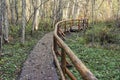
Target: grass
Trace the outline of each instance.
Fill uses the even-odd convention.
[[[69,42],[66,43],[69,45],[69,46],[75,53],[84,63],[95,75],[99,80],[119,80],[120,78],[120,53],[119,55],[120,51],[107,50],[103,49],[93,48],[86,47],[85,45],[78,44],[77,40],[76,42],[69,41]],[[77,77],[80,75],[76,74],[77,72],[76,73],[73,69],[73,72],[75,72],[75,74]]]
[[[97,45],[91,46],[90,43],[92,42],[88,42],[88,40],[86,44],[86,35],[81,32],[82,33],[73,33],[67,38],[66,42],[71,49],[72,49],[76,56],[78,56],[79,59],[82,60],[82,61],[90,70],[98,79],[99,80],[120,80],[120,54],[119,54],[120,52],[120,45],[119,45],[120,43],[116,46],[119,46],[118,48],[116,50],[116,47],[112,48],[105,48],[102,44],[101,46],[98,40]],[[82,80],[78,72],[73,68],[71,70],[77,78],[77,80]],[[101,27],[98,25],[97,23],[98,27]],[[110,46],[112,45],[114,44],[110,44]],[[119,34],[118,35],[119,37]]]
[[[50,29],[48,30],[43,30],[43,27],[46,27],[42,25],[44,24],[40,25],[40,26],[39,30],[34,33],[34,36],[32,36],[30,35],[31,27],[32,26],[27,26],[26,29],[26,40],[24,45],[21,45],[20,40],[20,38],[18,34],[17,33],[19,29],[17,25],[17,28],[15,25],[11,32],[10,33],[14,38],[15,39],[8,44],[4,44],[3,47],[3,51],[2,55],[0,59],[0,80],[15,80],[17,79],[19,75],[24,62],[29,54],[30,54],[30,52],[34,47],[36,43],[37,43],[40,38],[42,38],[43,35],[50,31]]]

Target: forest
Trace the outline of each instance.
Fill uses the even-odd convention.
[[[0,80],[21,80],[19,79],[22,69],[22,68],[25,62],[31,53],[34,49],[36,45],[45,35],[51,33],[49,32],[54,32],[56,24],[60,21],[62,21],[66,20],[66,22],[60,25],[67,27],[65,26],[78,23],[69,22],[67,24],[67,20],[75,21],[80,19],[84,21],[84,20],[88,20],[86,21],[87,27],[83,27],[80,31],[67,34],[60,33],[67,36],[63,37],[63,40],[70,48],[75,54],[87,67],[94,75],[98,80],[120,80],[120,0],[0,0]],[[72,67],[70,70],[76,78],[75,80],[82,80],[81,76],[78,71],[74,68]],[[80,24],[80,25],[84,25],[84,23],[85,22],[81,23]],[[45,41],[46,41],[50,39],[48,37]],[[68,76],[66,76],[69,80]],[[33,80],[35,79],[31,79],[29,80]],[[40,79],[36,79],[34,80],[38,80]],[[59,56],[58,59],[59,61]],[[64,69],[63,72],[64,74]],[[27,79],[22,79],[25,80]],[[75,79],[70,79],[73,80]]]

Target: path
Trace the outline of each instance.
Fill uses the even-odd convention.
[[[53,57],[51,51],[51,47],[53,42],[52,41],[53,36],[52,35],[53,33],[52,32],[47,34],[37,43],[37,44],[31,53],[28,57],[28,58],[24,64],[22,70],[20,77],[20,79],[18,80],[58,80],[58,78],[56,70],[53,63]]]

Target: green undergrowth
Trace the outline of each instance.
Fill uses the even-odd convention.
[[[113,41],[111,42],[110,43],[106,41],[106,39],[103,41],[103,44],[101,44],[99,35],[100,37],[101,33],[100,35],[99,32],[100,30],[101,32],[102,33],[101,29],[102,29],[104,28],[102,28],[100,29],[96,31],[96,29],[93,33],[91,30],[93,29],[88,29],[88,32],[86,29],[86,32],[73,33],[69,36],[67,36],[67,40],[65,41],[68,45],[73,51],[78,58],[83,62],[98,79],[99,80],[120,80],[120,42],[118,41],[120,38],[120,37],[116,37],[119,36],[120,36],[119,34],[116,35],[116,33],[115,34],[111,34],[107,32],[106,33],[107,36],[111,36],[113,37],[111,38],[112,37],[107,38],[107,39]],[[69,69],[72,71],[77,78],[78,80],[82,80],[78,72],[73,68]],[[95,39],[93,44],[92,46],[92,41],[90,40],[92,36],[91,34],[92,34],[94,33],[95,36],[96,34]],[[102,27],[100,25],[106,25],[102,23],[103,24],[98,24],[94,26],[98,27]],[[88,38],[88,34],[89,32],[89,36]],[[117,36],[113,36],[111,35],[115,35]],[[106,29],[105,29],[105,30],[110,31]],[[115,40],[118,39],[117,41]],[[105,46],[108,45],[110,46]],[[115,47],[110,47],[113,46]]]
[[[3,52],[0,59],[0,80],[15,80],[17,79],[19,75],[24,62],[29,54],[30,54],[30,52],[34,47],[35,45],[42,36],[48,32],[52,30],[53,29],[48,28],[50,29],[45,29],[43,30],[44,27],[47,27],[43,24],[45,23],[42,23],[39,28],[39,30],[34,32],[32,36],[31,35],[31,25],[28,25],[26,28],[26,40],[24,45],[22,44],[21,44],[20,40],[21,42],[20,38],[21,39],[18,32],[19,32],[19,28],[20,30],[19,26],[14,26],[10,27],[12,28],[11,30],[13,31],[10,31],[10,34],[13,38],[14,39],[7,44],[4,44],[3,47]],[[49,24],[48,26],[50,26]]]

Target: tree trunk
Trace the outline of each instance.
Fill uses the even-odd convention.
[[[94,20],[95,22],[94,17],[94,11],[95,7],[94,9],[95,5],[95,0],[92,0],[92,25],[93,29],[92,27],[94,33]],[[92,34],[92,45],[94,45],[94,34]]]
[[[18,0],[15,0],[15,11],[16,17],[15,24],[18,24],[19,15],[18,10]]]
[[[35,0],[34,5],[34,15],[33,19],[32,32],[34,32],[34,30],[38,30],[39,22],[39,12],[40,0]]]
[[[44,4],[44,0],[41,0],[41,5],[40,10],[41,12],[40,13],[41,17],[40,15],[41,19],[43,19],[45,18],[45,10],[43,2]]]
[[[9,0],[10,2],[11,15],[11,22],[14,26],[15,24],[15,1],[13,0]]]
[[[8,37],[9,30],[7,29],[9,28],[8,17],[7,6],[8,8],[7,1],[8,0],[4,0],[4,6],[3,17],[4,29],[3,27],[4,32],[3,36],[4,34],[4,39],[7,44],[9,42]]]
[[[25,42],[25,33],[26,21],[26,0],[22,0],[22,40],[21,41],[23,45]]]
[[[55,26],[56,20],[56,0],[54,0],[53,5],[54,5],[53,8],[53,16],[52,14],[53,18],[53,26]]]
[[[58,21],[62,20],[63,11],[62,10],[62,0],[54,0],[55,9],[55,13],[54,16],[55,14],[54,19],[54,23],[55,25]]]
[[[68,14],[69,16],[69,11],[70,3],[68,1],[66,12],[66,19],[70,18],[69,17]]]
[[[30,15],[30,1],[28,0],[26,0],[26,19],[28,22]]]
[[[5,0],[0,0],[0,4],[1,2],[0,7],[0,55],[1,57],[2,49],[2,22],[3,12],[2,14],[3,10],[3,6],[4,8],[3,1]]]
[[[84,18],[87,18],[88,12],[88,8],[89,0],[86,0],[85,4],[84,5]]]
[[[116,19],[116,23],[117,27],[120,27],[120,0],[116,0],[118,1],[118,6]]]
[[[76,3],[77,5],[77,0],[74,0],[74,2],[72,12],[72,18],[75,19],[76,19],[76,14],[77,16],[76,12],[77,14],[77,7]]]

